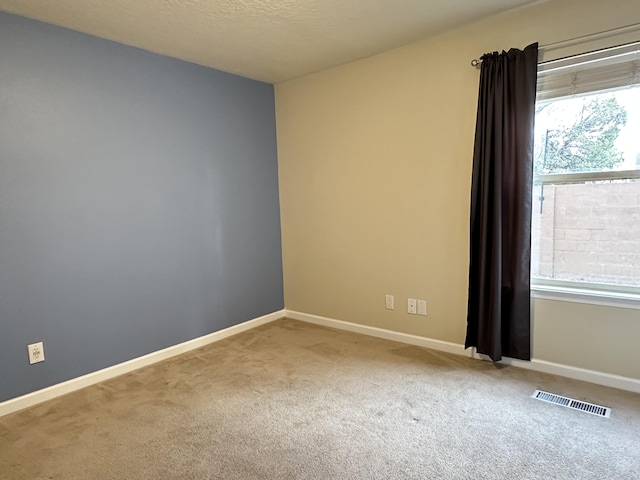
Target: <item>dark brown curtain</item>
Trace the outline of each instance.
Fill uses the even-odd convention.
[[[486,54],[482,58],[473,164],[470,225],[470,263],[466,347],[476,347],[478,352],[487,355],[494,361],[499,361],[502,356],[530,360],[530,273],[533,140],[538,49],[537,42],[522,50],[512,49],[508,52]]]

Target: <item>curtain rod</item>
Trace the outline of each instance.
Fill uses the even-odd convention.
[[[611,36],[613,34],[620,34],[635,30],[640,28],[640,23],[636,24],[633,24],[588,35],[561,41],[539,47],[539,50],[549,51],[555,49],[567,47],[579,43],[596,40],[600,38]],[[474,59],[470,62],[472,67],[479,67],[483,61],[481,59]]]

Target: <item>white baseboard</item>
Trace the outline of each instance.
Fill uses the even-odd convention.
[[[487,359],[482,355],[475,354],[475,350],[465,350],[463,345],[339,320],[288,310],[280,310],[204,336],[194,339],[85,375],[0,403],[0,417],[77,390],[115,377],[166,359],[201,347],[284,317],[324,326],[436,350],[482,360]],[[640,393],[640,380],[632,378],[534,359],[530,362],[513,359],[504,359],[501,363],[540,372],[548,373],[633,392]]]
[[[475,349],[465,350],[463,344],[457,344],[379,328],[294,311],[286,310],[286,317],[315,324],[353,332],[408,344],[465,356],[481,360],[489,360],[486,356],[475,353]],[[504,358],[500,363],[512,366],[574,379],[633,392],[640,393],[640,380],[628,377],[554,363],[543,360],[533,359],[529,362],[515,359]]]
[[[0,403],[0,417],[77,390],[115,377],[166,359],[201,347],[284,317],[286,310],[280,310],[203,336],[144,355],[104,369],[100,370],[36,391]]]
[[[413,345],[465,356],[471,357],[473,352],[465,350],[463,345],[423,337],[354,323],[294,311],[286,310],[286,317],[292,319],[362,334]]]
[[[516,359],[511,359],[505,358],[500,363],[517,367],[565,377],[632,392],[640,393],[640,380],[628,377],[591,370],[581,368],[567,365],[550,362],[543,360],[533,359],[529,362]]]

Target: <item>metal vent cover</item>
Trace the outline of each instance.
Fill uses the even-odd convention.
[[[573,399],[544,391],[536,390],[532,396],[533,398],[547,402],[556,404],[595,415],[598,416],[608,418],[610,417],[611,410],[610,408]]]

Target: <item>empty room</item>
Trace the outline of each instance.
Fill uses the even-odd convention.
[[[640,6],[636,0],[325,0],[82,0],[0,0],[0,479],[599,479],[640,479]]]

